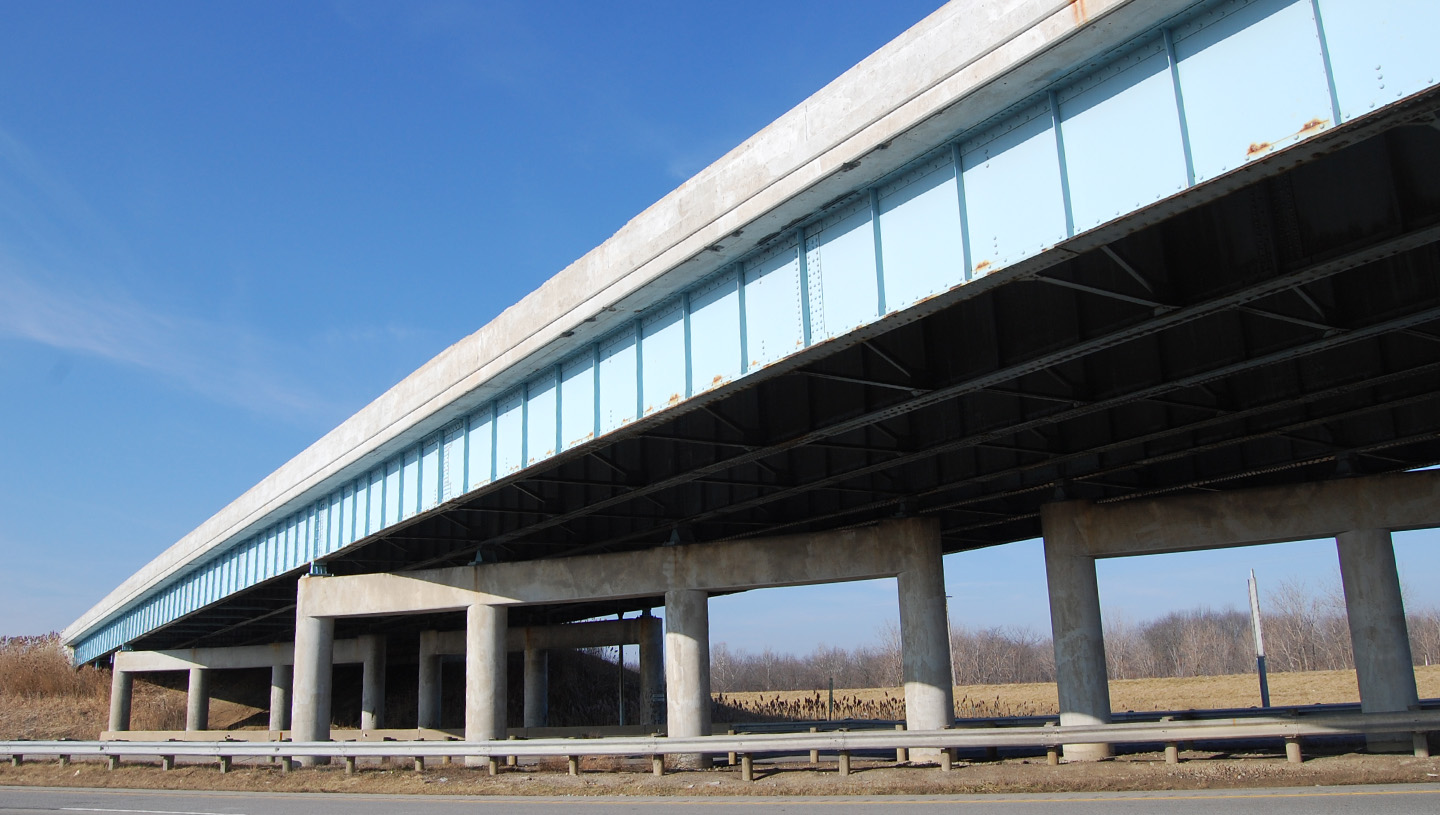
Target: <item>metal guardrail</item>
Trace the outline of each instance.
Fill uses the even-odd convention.
[[[510,757],[568,757],[571,773],[576,773],[580,756],[651,757],[655,773],[663,772],[665,755],[730,753],[741,757],[743,776],[749,781],[755,754],[813,751],[839,754],[841,775],[848,773],[851,752],[887,750],[935,750],[942,769],[948,769],[952,749],[1003,747],[1046,747],[1051,763],[1057,763],[1062,744],[1166,744],[1167,761],[1176,761],[1177,744],[1192,741],[1285,739],[1288,759],[1300,762],[1299,738],[1305,737],[1409,732],[1416,756],[1429,757],[1428,733],[1440,730],[1440,710],[1360,714],[1350,713],[1295,717],[1264,717],[1087,725],[909,731],[886,730],[748,734],[695,737],[631,737],[476,741],[286,742],[217,741],[0,741],[0,755],[8,755],[17,767],[26,756],[85,757],[108,757],[113,769],[122,757],[157,756],[168,770],[177,756],[216,758],[225,772],[235,757],[279,759],[287,771],[296,758],[344,758],[348,772],[354,770],[357,757],[413,758],[421,770],[426,758],[461,757],[485,760],[492,774],[498,771],[499,762]]]

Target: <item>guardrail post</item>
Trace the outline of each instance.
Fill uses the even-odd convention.
[[[908,762],[908,749],[904,747],[896,747],[896,764],[903,764]],[[894,726],[897,731],[904,731],[905,727],[904,723],[899,723]]]
[[[567,756],[567,766],[568,774],[572,776],[579,776],[579,765],[580,757],[575,755]]]
[[[222,775],[230,772],[232,768],[232,760],[230,756],[226,755],[218,756],[219,767],[219,771]]]
[[[1285,749],[1288,762],[1298,764],[1303,762],[1300,740],[1299,737],[1292,736],[1285,739]]]
[[[943,748],[939,750],[938,761],[940,770],[948,772],[953,769],[954,755],[954,748]]]
[[[17,753],[11,755],[11,766],[17,768],[23,765],[23,755]]]
[[[414,764],[414,771],[417,773],[423,773],[425,770],[425,756],[416,756],[413,758]]]
[[[175,763],[175,756],[171,755],[163,755],[160,757],[161,761],[161,767],[163,771],[169,771],[174,769]]]
[[[1430,758],[1431,754],[1429,744],[1429,733],[1425,731],[1417,731],[1412,734],[1413,755],[1418,758]]]
[[[819,749],[811,749],[809,752],[809,762],[813,765],[817,765],[819,762]],[[809,732],[813,734],[818,732],[818,727],[813,726],[809,728]]]
[[[500,771],[500,762],[497,756],[487,756],[487,770],[489,775],[493,777],[498,775]]]
[[[59,766],[64,767],[68,766],[70,762],[70,755],[59,755],[58,760]]]
[[[727,766],[734,766],[737,762],[737,754],[734,750],[727,753]],[[736,731],[732,729],[727,730],[727,735],[732,737],[736,735]]]
[[[356,756],[344,756],[345,772],[346,775],[354,775],[357,770]]]
[[[1164,746],[1164,756],[1166,764],[1179,764],[1179,746],[1177,742],[1166,742]],[[1160,719],[1161,723],[1173,722],[1174,717],[1170,716],[1165,716]]]
[[[652,771],[655,776],[664,776],[664,754],[653,754],[651,757]]]
[[[514,767],[518,766],[518,757],[513,754],[506,756],[505,761],[506,766],[510,767]],[[507,738],[507,740],[516,740],[518,737],[511,733]]]
[[[740,755],[742,781],[749,782],[753,782],[753,756],[747,752]]]
[[[838,774],[843,777],[848,776],[851,771],[851,758],[849,750],[841,750],[839,753],[839,761]]]
[[[118,769],[120,763],[120,759],[118,755],[107,756],[107,769],[112,771]]]
[[[295,764],[291,756],[283,756],[279,758],[282,773],[289,773],[293,771]]]

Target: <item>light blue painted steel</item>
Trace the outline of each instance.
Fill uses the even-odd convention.
[[[611,432],[635,420],[636,416],[639,364],[634,329],[621,332],[600,344],[600,402],[601,434]]]
[[[1187,182],[1186,165],[1168,57],[1163,42],[1157,37],[1151,44],[1113,64],[1108,69],[1074,85],[1058,96],[1060,116],[1063,122],[1066,163],[1075,228],[1081,232],[1185,189]],[[1127,123],[1125,132],[1117,132],[1112,123],[1118,119]]]
[[[290,573],[431,507],[462,497],[553,455],[789,356],[962,283],[1041,252],[1067,238],[1066,198],[1075,231],[1080,233],[1333,126],[1336,109],[1344,122],[1437,84],[1440,56],[1427,39],[1440,25],[1440,4],[1426,0],[1235,0],[1205,7],[1171,28],[1152,31],[993,120],[980,123],[868,189],[682,291],[651,304],[637,319],[536,373],[525,383],[421,440],[393,452],[381,463],[337,475],[325,493],[302,507],[275,515],[108,620],[75,644],[76,661],[90,661],[154,629],[266,580]]]
[[[442,463],[443,467],[443,477],[440,502],[450,501],[465,492],[465,470],[468,460],[465,448],[467,438],[464,419],[453,422],[447,426],[443,433]]]
[[[697,395],[741,376],[742,344],[739,277],[736,269],[730,268],[700,285],[690,296],[691,356],[691,373],[690,392]]]
[[[680,403],[684,398],[688,387],[686,377],[684,316],[682,302],[679,298],[674,298],[658,308],[656,312],[641,321],[642,346],[641,351],[643,363],[642,371],[641,408],[642,415],[649,415]]]
[[[1013,118],[961,144],[967,209],[970,219],[970,242],[975,260],[972,273],[987,274],[1036,254],[1067,237],[1055,140],[1048,103],[1044,98]]]
[[[941,292],[962,281],[965,270],[955,171],[949,150],[878,188],[879,222],[887,307],[893,310],[900,310]]]
[[[803,348],[803,333],[799,279],[796,247],[791,236],[789,241],[772,248],[744,265],[746,346],[749,354],[748,365],[753,369],[770,364]]]
[[[1440,60],[1436,59],[1436,36],[1440,29],[1440,4],[1432,0],[1391,0],[1387,2],[1363,2],[1359,0],[1318,0],[1341,115],[1345,121],[1435,85],[1440,76]]]
[[[466,490],[472,491],[489,484],[493,479],[493,430],[491,410],[487,409],[479,414],[471,416],[467,441],[469,463],[467,469]]]
[[[880,295],[877,291],[878,278],[875,261],[875,229],[872,222],[870,197],[867,195],[822,220],[809,230],[806,239],[805,266],[809,292],[811,340],[817,341],[844,334],[876,320]]]
[[[557,428],[556,423],[558,407],[557,403],[558,391],[553,367],[542,376],[527,383],[527,399],[525,436],[526,440],[525,461],[526,466],[537,463],[553,456],[557,452],[556,441]]]
[[[495,444],[496,465],[495,472],[498,479],[518,471],[523,465],[523,448],[524,430],[522,416],[524,405],[523,392],[518,389],[498,403],[498,413]]]
[[[418,488],[420,501],[417,506],[417,512],[422,512],[433,508],[440,503],[441,448],[439,438],[433,436],[422,442],[420,457],[420,482]]]
[[[1309,0],[1257,0],[1251,3],[1229,2],[1194,22],[1175,28],[1174,37],[1196,179],[1200,183],[1330,127],[1330,96],[1315,21]]]
[[[596,394],[595,360],[593,351],[568,362],[561,369],[561,398],[560,437],[563,450],[589,441],[595,436]]]

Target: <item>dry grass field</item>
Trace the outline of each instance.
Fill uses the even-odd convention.
[[[1112,708],[1117,711],[1139,711],[1238,708],[1259,706],[1258,682],[1254,675],[1118,680],[1110,682]],[[1055,714],[1058,710],[1056,687],[1051,683],[961,687],[955,687],[956,713],[962,717],[989,717]],[[1354,671],[1318,671],[1299,673],[1272,673],[1269,677],[1272,704],[1283,706],[1359,701]],[[724,705],[761,718],[825,719],[826,693],[818,691],[729,693],[723,696]],[[903,718],[903,691],[898,688],[836,690],[835,718],[871,718],[894,719]],[[1419,694],[1423,698],[1440,698],[1440,664],[1415,668]]]
[[[108,717],[109,674],[92,669],[71,670],[51,638],[8,638],[0,643],[0,739],[93,739],[106,725]],[[1118,711],[1139,711],[1250,707],[1258,705],[1257,681],[1253,675],[1160,679],[1115,680],[1111,684],[1112,707]],[[965,686],[955,688],[956,714],[962,717],[994,717],[1054,714],[1058,708],[1054,683]],[[813,720],[826,718],[826,695],[816,690],[725,694],[716,698],[723,705],[716,721]],[[1359,701],[1353,670],[1299,673],[1275,673],[1270,676],[1272,701],[1276,706]],[[142,681],[135,682],[131,728],[138,730],[184,729],[185,691]],[[903,690],[896,688],[836,690],[835,718],[899,719],[904,717]],[[210,720],[213,729],[226,729],[263,720],[262,709],[217,699],[211,701]],[[1440,698],[1440,664],[1415,668],[1421,698]]]

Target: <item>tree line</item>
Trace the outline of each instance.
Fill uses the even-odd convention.
[[[1111,679],[1205,676],[1253,672],[1257,664],[1249,611],[1200,609],[1172,613],[1141,624],[1113,616],[1104,623],[1107,665]],[[711,683],[714,693],[813,689],[836,688],[896,687],[903,684],[899,627],[892,623],[881,628],[878,641],[850,649],[823,645],[807,655],[782,653],[770,648],[755,653],[717,643],[711,649]],[[1350,638],[1343,597],[1337,588],[1314,595],[1299,584],[1283,584],[1268,594],[1262,619],[1269,671],[1279,672],[1354,669]],[[956,685],[987,685],[1054,681],[1054,655],[1050,638],[1022,627],[971,628],[959,625],[951,629],[951,649]],[[1440,663],[1440,609],[1428,609],[1407,614],[1413,659],[1418,666]]]

